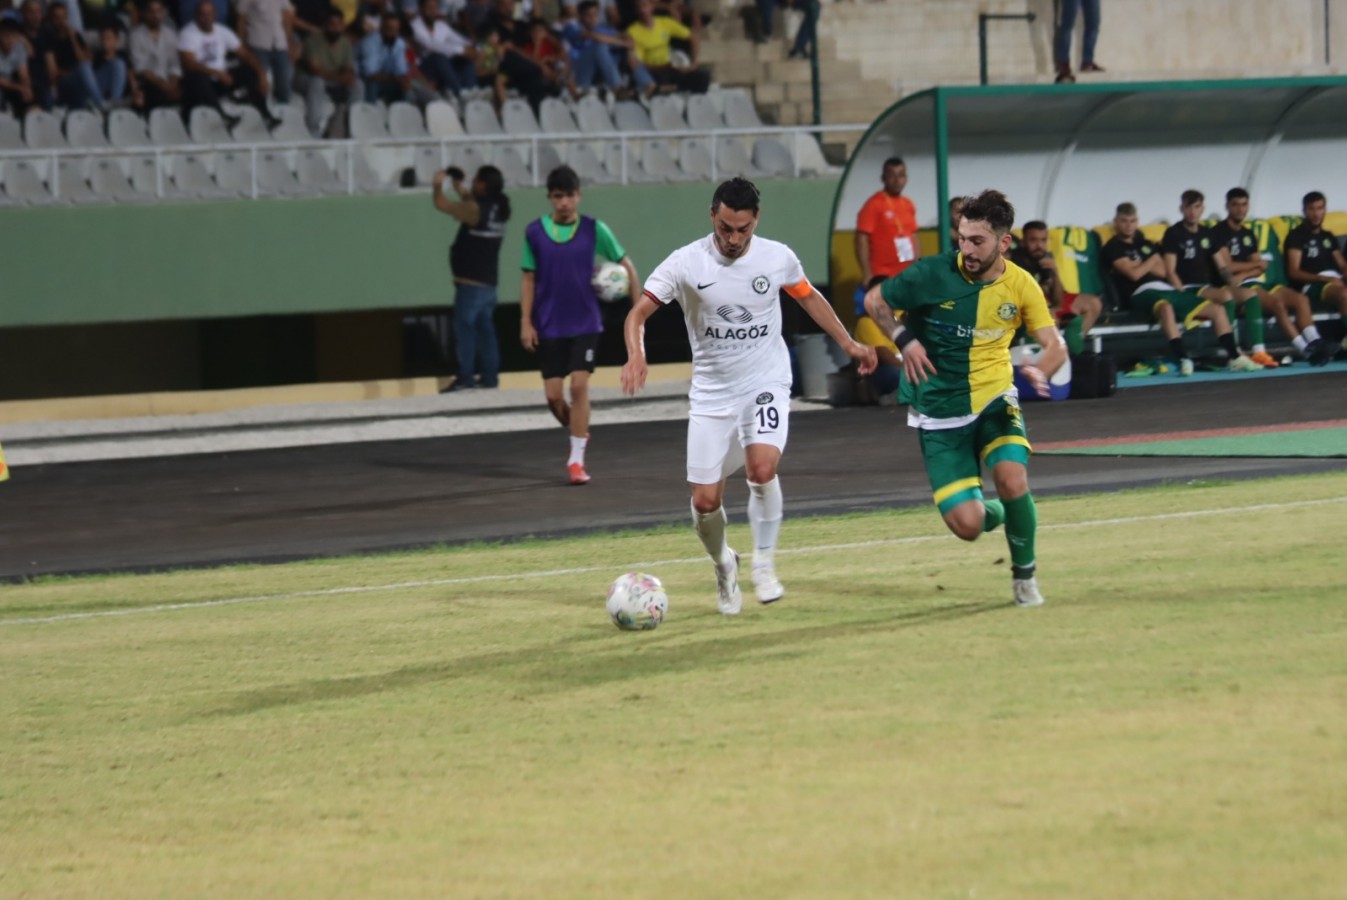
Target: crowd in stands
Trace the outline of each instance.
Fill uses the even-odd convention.
[[[28,110],[133,108],[145,112],[158,107],[180,105],[185,118],[194,107],[230,100],[255,106],[269,126],[274,124],[272,101],[285,104],[296,91],[306,97],[310,128],[317,137],[324,95],[338,106],[353,100],[426,103],[438,97],[485,89],[500,108],[509,92],[526,98],[536,111],[546,97],[603,90],[619,98],[648,98],[659,92],[706,92],[711,74],[699,64],[699,35],[710,15],[698,0],[587,0],[572,5],[557,0],[163,0],[17,0],[0,0],[0,108],[20,117]],[[335,116],[327,128],[334,129],[343,127]]]

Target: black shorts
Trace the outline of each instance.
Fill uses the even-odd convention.
[[[549,339],[539,339],[537,351],[542,377],[546,379],[563,378],[576,371],[593,372],[601,333],[592,333],[567,338]]]

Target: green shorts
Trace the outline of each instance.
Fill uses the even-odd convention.
[[[990,404],[975,421],[959,428],[939,430],[922,429],[918,432],[921,450],[936,504],[942,515],[965,501],[982,499],[981,470],[984,465],[989,469],[1001,461],[1012,461],[1027,465],[1030,449],[1021,409],[1006,398],[999,398]]]
[[[1325,308],[1330,308],[1323,296],[1325,289],[1331,285],[1323,282],[1315,282],[1313,283],[1298,285],[1298,289],[1310,299],[1311,303],[1321,306]],[[1337,311],[1336,306],[1332,306],[1330,311]]]
[[[1198,313],[1212,303],[1192,292],[1175,290],[1164,291],[1158,290],[1143,290],[1136,293],[1128,300],[1133,314],[1146,317],[1150,321],[1159,321],[1155,311],[1159,302],[1166,301],[1173,307],[1176,319],[1186,328],[1193,328]]]

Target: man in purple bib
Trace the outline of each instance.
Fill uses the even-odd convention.
[[[559,422],[569,430],[571,447],[566,469],[571,483],[578,485],[589,482],[584,456],[589,435],[590,405],[588,387],[602,330],[602,317],[592,280],[597,259],[620,263],[626,270],[633,293],[640,290],[635,267],[607,225],[591,217],[578,215],[580,180],[572,168],[563,165],[549,173],[546,184],[552,214],[533,221],[526,228],[522,259],[521,304],[521,341],[524,348],[538,355],[548,406]],[[564,395],[565,378],[570,377],[569,403]]]

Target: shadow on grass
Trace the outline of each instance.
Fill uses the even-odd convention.
[[[284,707],[367,696],[490,674],[514,682],[531,695],[586,688],[633,679],[727,667],[755,654],[860,633],[890,632],[1011,609],[1005,602],[978,602],[919,609],[894,614],[774,631],[744,631],[702,640],[656,643],[648,641],[614,643],[612,651],[596,651],[587,637],[580,639],[590,645],[582,652],[567,648],[569,641],[546,648],[534,647],[476,655],[432,664],[405,667],[378,674],[304,681],[233,694],[216,707],[203,710],[202,718],[245,715]]]

